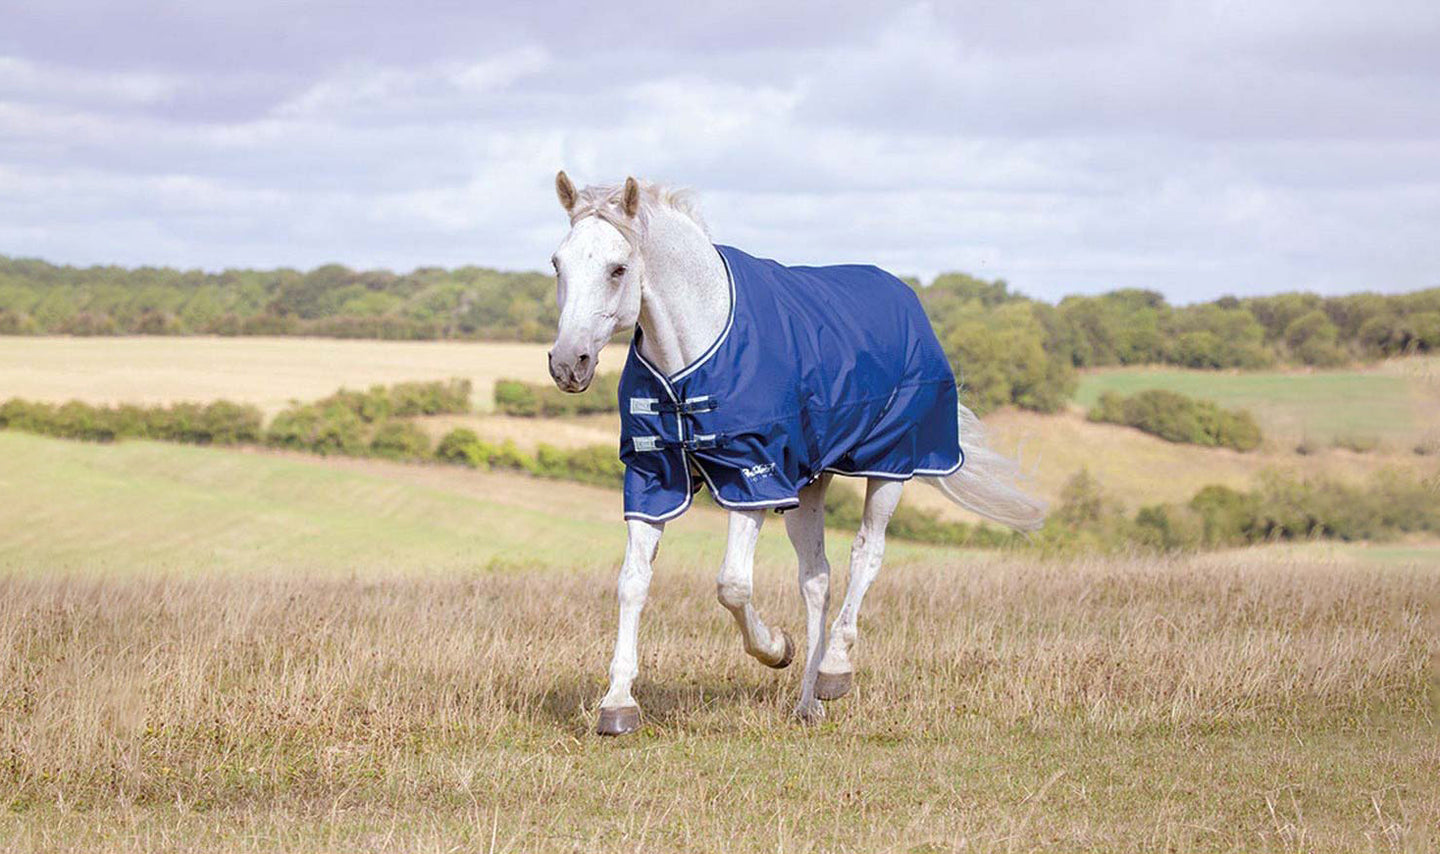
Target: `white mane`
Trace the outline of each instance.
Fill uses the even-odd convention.
[[[577,199],[570,213],[571,224],[584,217],[594,215],[615,226],[633,245],[652,208],[661,207],[677,212],[693,222],[709,237],[709,230],[701,214],[693,191],[687,188],[676,188],[640,179],[641,199],[640,209],[634,220],[625,216],[622,207],[623,184],[590,185],[578,191]]]

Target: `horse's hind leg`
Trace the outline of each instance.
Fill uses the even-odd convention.
[[[847,594],[829,634],[826,651],[820,664],[816,684],[816,696],[823,700],[838,699],[849,692],[853,679],[853,667],[850,655],[857,636],[858,614],[866,593],[880,571],[885,545],[885,531],[903,492],[903,482],[871,478],[868,482],[862,522],[852,547]]]
[[[637,648],[638,621],[647,597],[652,572],[651,568],[665,524],[633,520],[628,523],[627,547],[618,582],[619,617],[616,643],[610,671],[610,687],[601,702],[598,731],[602,735],[622,735],[638,729],[640,724],[640,710],[631,693],[631,687],[638,671]]]
[[[823,707],[815,696],[815,684],[822,656],[825,652],[825,622],[828,608],[830,567],[825,553],[824,538],[824,497],[830,478],[828,474],[799,492],[800,506],[785,515],[786,529],[797,555],[799,571],[799,587],[806,611],[807,649],[800,698],[795,710],[796,716],[805,721],[814,721],[823,716]]]
[[[717,583],[717,596],[720,602],[734,617],[741,631],[745,651],[765,665],[778,669],[788,666],[793,657],[793,643],[783,631],[772,632],[763,622],[751,604],[753,585],[753,565],[755,549],[765,510],[730,511],[726,553]]]

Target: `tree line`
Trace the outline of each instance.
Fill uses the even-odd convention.
[[[1440,350],[1440,288],[1395,295],[1361,293],[1330,298],[1301,292],[1250,298],[1227,297],[1178,307],[1153,290],[1125,289],[1094,296],[1068,296],[1055,305],[1012,291],[1006,282],[948,272],[926,286],[912,282],[967,392],[970,404],[981,411],[1007,404],[1045,412],[1060,409],[1074,390],[1076,369],[1114,365],[1166,364],[1201,369],[1258,369],[1280,364],[1332,367],[1349,361]],[[429,267],[402,274],[353,270],[333,263],[311,270],[228,270],[217,273],[166,268],[76,267],[0,256],[0,334],[118,335],[129,334],[305,335],[350,338],[549,341],[557,321],[552,277],[474,267],[447,269]]]

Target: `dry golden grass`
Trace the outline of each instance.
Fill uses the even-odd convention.
[[[529,574],[321,581],[279,576],[107,580],[74,576],[0,579],[0,846],[8,850],[901,850],[1421,850],[1440,842],[1440,748],[1434,722],[1434,613],[1440,582],[1432,567],[1372,569],[1292,562],[1218,566],[1186,561],[933,562],[888,570],[866,604],[856,695],[833,704],[828,722],[806,729],[787,720],[798,673],[769,671],[743,656],[731,621],[713,600],[710,568],[668,566],[664,550],[642,631],[642,680],[637,688],[648,726],[628,741],[590,737],[614,621],[611,566]],[[770,567],[758,583],[763,611],[794,630],[793,576]]]
[[[1432,693],[1440,578],[1433,549],[1274,548],[1177,560],[1026,561],[897,543],[863,616],[857,690],[811,730],[788,721],[799,672],[770,672],[748,659],[712,591],[724,519],[699,507],[667,532],[642,630],[644,732],[629,742],[604,742],[589,735],[614,632],[614,570],[623,538],[613,491],[447,468],[281,456],[135,442],[103,447],[0,432],[0,850],[902,850],[1152,849],[1419,850],[1438,844],[1440,758]],[[762,536],[756,590],[762,613],[794,634],[801,630],[792,556],[777,523]],[[848,543],[832,533],[831,562],[842,565]]]
[[[1322,475],[1356,482],[1384,468],[1433,468],[1433,458],[1417,457],[1410,448],[1392,447],[1365,454],[1330,447],[1311,454],[1298,454],[1290,447],[1272,445],[1249,453],[1168,442],[1127,427],[1089,422],[1076,412],[1047,416],[1007,409],[985,417],[999,448],[1017,453],[1033,476],[1038,492],[1053,499],[1074,472],[1086,466],[1108,490],[1131,506],[1166,501],[1188,501],[1202,486],[1218,483],[1241,489],[1253,487],[1259,474],[1269,468],[1309,476]]]
[[[546,347],[540,344],[480,342],[403,342],[298,338],[137,337],[93,338],[0,336],[0,398],[16,396],[46,401],[82,400],[93,403],[203,401],[221,398],[253,403],[270,413],[284,407],[291,398],[305,400],[326,396],[342,386],[361,388],[372,384],[465,377],[474,383],[477,406],[489,407],[495,379],[505,377],[548,382]]]

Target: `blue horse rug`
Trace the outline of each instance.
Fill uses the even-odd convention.
[[[619,385],[625,517],[664,522],[685,512],[702,483],[720,505],[728,509],[789,508],[798,505],[798,491],[825,472],[890,479],[954,473],[964,462],[958,434],[956,382],[945,355],[915,294],[905,283],[873,266],[788,267],[719,245],[731,288],[729,323],[713,345],[692,364],[667,377],[640,355],[641,332],[637,327]]]

